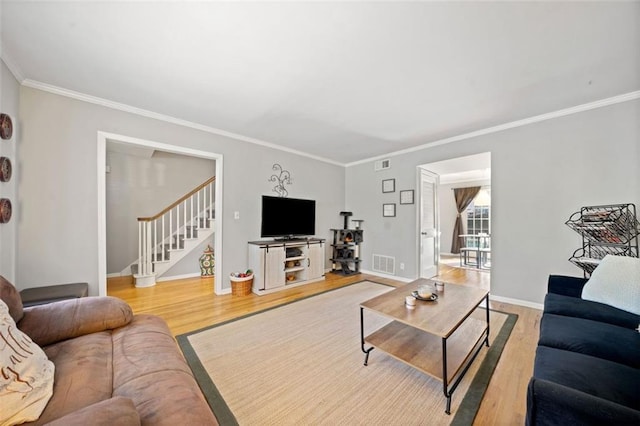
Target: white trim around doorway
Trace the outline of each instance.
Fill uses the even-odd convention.
[[[222,205],[223,195],[222,191],[223,169],[223,155],[199,150],[156,142],[133,137],[106,132],[97,131],[97,191],[98,219],[98,290],[100,296],[107,296],[106,279],[107,279],[106,266],[106,144],[108,140],[116,142],[143,146],[167,152],[215,160],[216,177],[215,182],[216,204],[215,233],[215,252],[216,256],[215,269],[215,277],[223,277],[222,262]],[[223,279],[215,279],[215,286],[214,290],[216,294],[223,294],[226,292],[222,288]],[[226,293],[231,292],[229,288]]]

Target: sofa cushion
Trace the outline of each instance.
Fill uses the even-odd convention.
[[[114,352],[114,396],[122,396],[132,399],[140,415],[142,424],[164,425],[189,424],[214,425],[218,423],[203,396],[166,323],[159,317],[148,315],[136,315],[130,324],[113,332]]]
[[[14,321],[17,323],[22,319],[23,315],[23,307],[20,295],[16,288],[8,281],[2,276],[0,274],[0,299],[7,305],[10,314]]]
[[[548,279],[548,292],[565,296],[571,296],[576,298],[580,298],[582,293],[583,288],[587,281],[586,278],[566,276],[564,275],[550,275]]]
[[[90,423],[93,426],[136,426],[141,424],[139,416],[133,403],[130,399],[121,397],[115,397],[91,405],[62,417],[47,424],[47,426],[84,426]]]
[[[88,295],[88,283],[68,283],[68,284],[46,285],[48,286],[35,287],[24,289],[20,291],[20,296],[24,307],[28,307],[33,306],[57,302],[58,301],[89,296]]]
[[[120,298],[108,297],[92,297],[80,298],[25,308],[23,318],[18,324],[21,330],[29,335],[34,342],[44,346],[67,339],[121,327],[129,323],[133,317],[132,308]]]
[[[590,355],[630,366],[636,368],[640,368],[640,334],[633,330],[609,324],[585,319],[556,315],[545,313],[541,319],[539,345],[552,347]]]
[[[526,426],[545,425],[568,425],[591,426],[616,425],[640,425],[640,412],[616,403],[555,383],[534,378],[530,380],[527,393],[527,409]]]
[[[563,385],[631,408],[636,410],[640,409],[640,371],[625,365],[583,354],[544,346],[538,346],[534,366],[534,377]]]
[[[46,353],[56,366],[54,392],[53,396],[40,418],[35,424],[43,424],[69,414],[98,402],[111,398],[113,386],[112,355],[113,349],[111,331],[90,334],[63,341],[44,348]]]
[[[7,305],[0,299],[0,399],[2,406],[0,413],[0,424],[17,424],[38,419],[52,395],[54,378],[54,364],[48,360],[42,349],[32,342],[30,338],[19,330],[10,314]]]
[[[588,319],[607,323],[631,329],[635,329],[640,323],[640,316],[605,304],[584,300],[579,298],[549,293],[545,296],[544,308],[544,312],[552,314]]]
[[[640,258],[624,256],[618,256],[606,255],[595,269],[583,289],[582,294],[583,299],[607,304],[615,307],[635,314],[640,316]]]

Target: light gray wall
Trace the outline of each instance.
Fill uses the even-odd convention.
[[[625,202],[640,203],[640,99],[626,102],[440,146],[391,157],[392,168],[383,172],[374,172],[373,162],[348,167],[346,174],[346,208],[364,220],[363,269],[371,269],[371,253],[395,256],[397,262],[405,262],[405,271],[396,271],[403,278],[416,278],[418,269],[417,258],[416,206],[398,206],[401,214],[395,218],[381,218],[382,203],[397,198],[397,194],[381,194],[381,179],[396,178],[396,189],[416,186],[416,165],[490,151],[492,167],[492,260],[491,291],[497,296],[541,303],[546,292],[546,282],[548,274],[561,273],[579,276],[582,272],[567,261],[580,242],[580,237],[563,224],[580,206]]]
[[[455,224],[455,220],[457,216],[457,211],[453,189],[476,186],[490,186],[490,180],[483,180],[479,181],[459,182],[456,183],[440,185],[438,187],[439,216],[440,220],[440,230],[441,234],[440,241],[440,249],[441,253],[451,253],[453,230]],[[463,212],[462,217],[464,229],[466,230],[466,212]]]
[[[344,207],[344,168],[297,155],[81,101],[22,86],[20,90],[20,112],[24,127],[20,156],[22,166],[19,190],[23,214],[18,223],[17,274],[19,281],[42,285],[54,282],[88,281],[92,295],[98,295],[97,158],[97,132],[102,131],[224,155],[223,190],[222,280],[224,288],[229,288],[228,272],[247,268],[247,241],[258,239],[260,230],[260,195],[271,193],[273,184],[268,181],[273,163],[278,163],[291,172],[294,182],[288,189],[291,197],[314,198],[317,202],[316,232],[319,237],[329,237],[329,228],[340,225],[339,211]],[[233,219],[234,210],[240,213],[240,220]]]
[[[158,151],[147,157],[119,152],[107,151],[106,162],[111,171],[106,174],[106,210],[107,274],[119,273],[138,257],[138,217],[153,216],[208,179],[215,175],[215,161],[206,159]],[[192,268],[190,272],[198,272],[199,268]]]
[[[195,273],[201,274],[200,265],[200,258],[203,254],[208,244],[215,250],[214,239],[213,235],[212,237],[204,241],[197,247],[193,251],[189,253],[179,262],[168,270],[163,276],[162,279],[171,279],[171,277],[180,277],[186,275],[191,275]],[[214,252],[214,263],[215,261],[215,251]]]
[[[20,169],[18,158],[18,153],[21,135],[21,122],[19,114],[19,84],[2,60],[0,60],[0,112],[7,114],[12,118],[13,126],[13,134],[10,140],[0,140],[0,156],[8,157],[12,164],[12,179],[8,182],[0,182],[0,198],[8,198],[12,204],[12,217],[9,223],[0,224],[0,274],[16,285],[16,257],[17,225],[19,218],[20,206],[17,191]]]

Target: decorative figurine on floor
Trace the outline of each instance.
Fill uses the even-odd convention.
[[[209,277],[214,276],[214,268],[215,264],[214,255],[214,251],[208,244],[205,250],[204,249],[204,254],[200,257],[201,277]]]

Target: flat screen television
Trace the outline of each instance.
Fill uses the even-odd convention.
[[[315,235],[315,200],[311,200],[266,196],[262,196],[262,210],[261,237],[285,238],[289,238]]]

